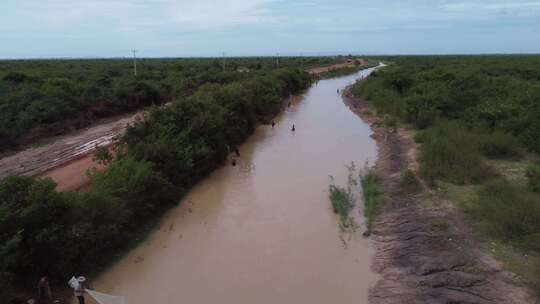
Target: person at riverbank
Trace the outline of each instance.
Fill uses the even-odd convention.
[[[52,303],[52,294],[51,292],[49,280],[47,276],[43,276],[39,281],[37,286],[38,292],[37,304],[45,304]]]
[[[78,278],[72,277],[68,283],[70,287],[74,288],[74,294],[77,299],[79,304],[85,304],[85,300],[84,295],[85,291],[85,287],[84,285],[87,279],[83,276],[79,276]]]

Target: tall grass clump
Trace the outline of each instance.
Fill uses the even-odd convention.
[[[478,183],[490,176],[490,171],[483,161],[478,142],[479,140],[477,135],[456,122],[444,122],[422,133],[422,145],[420,149],[420,172],[428,181],[433,182],[437,179],[448,181],[458,184]]]
[[[350,213],[355,207],[356,198],[354,194],[354,190],[358,183],[355,177],[356,168],[353,162],[351,165],[346,167],[349,172],[347,186],[345,187],[341,187],[334,184],[332,177],[332,182],[329,186],[329,196],[334,213],[338,215],[340,220],[340,227],[342,231],[352,230],[353,232],[357,227],[357,225]]]
[[[478,132],[480,151],[481,149],[482,154],[490,158],[505,158],[518,156],[520,153],[520,149],[521,145],[518,139],[514,136],[498,129],[490,133],[488,132]]]
[[[498,179],[489,182],[479,191],[477,200],[470,210],[476,219],[480,220],[481,226],[488,234],[519,245],[529,249],[540,250],[540,195],[536,193],[531,192],[524,188],[503,179]]]
[[[540,164],[533,164],[528,167],[526,171],[526,175],[528,179],[528,185],[531,191],[536,192],[540,192]]]
[[[366,233],[369,234],[371,230],[374,219],[380,202],[382,197],[382,192],[379,185],[377,175],[375,169],[368,169],[361,177],[361,184],[363,193],[364,205],[364,216],[366,220],[366,226],[367,230]]]

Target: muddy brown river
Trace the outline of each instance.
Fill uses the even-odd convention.
[[[369,126],[363,122],[346,107],[337,92],[361,77],[367,76],[374,69],[367,69],[352,76],[320,81],[299,97],[276,120],[276,127],[260,126],[252,137],[241,147],[237,166],[228,165],[216,171],[190,191],[180,204],[165,215],[159,227],[143,242],[93,282],[93,287],[98,291],[125,296],[129,304],[156,304],[179,303],[199,304],[290,303],[328,304],[367,303],[368,291],[378,278],[370,269],[374,251],[369,241],[361,236],[363,229],[345,237],[346,247],[339,228],[337,216],[333,214],[327,191],[331,174],[338,184],[345,185],[347,178],[346,165],[353,161],[360,167],[367,161],[375,162],[376,148]],[[290,130],[294,123],[296,132]]]

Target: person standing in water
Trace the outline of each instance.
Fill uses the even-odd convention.
[[[294,132],[295,132],[296,129],[294,124],[293,123],[291,131]]]
[[[273,129],[275,126],[275,121],[272,121],[271,125]]]

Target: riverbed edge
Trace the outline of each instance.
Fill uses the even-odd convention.
[[[343,100],[353,113],[369,125],[373,132],[372,137],[376,142],[378,153],[375,168],[382,187],[385,193],[385,197],[374,220],[371,237],[376,251],[371,269],[382,277],[369,292],[369,303],[517,303],[538,303],[526,287],[514,274],[504,270],[501,264],[481,251],[478,242],[465,222],[461,211],[450,201],[437,195],[421,178],[417,178],[420,187],[414,191],[408,191],[402,186],[401,179],[402,172],[407,169],[417,173],[418,167],[417,157],[418,146],[413,139],[411,131],[404,127],[390,128],[384,125],[384,117],[379,116],[367,101],[352,94],[352,86],[343,91]],[[447,223],[447,229],[440,229],[434,224],[440,222]]]

